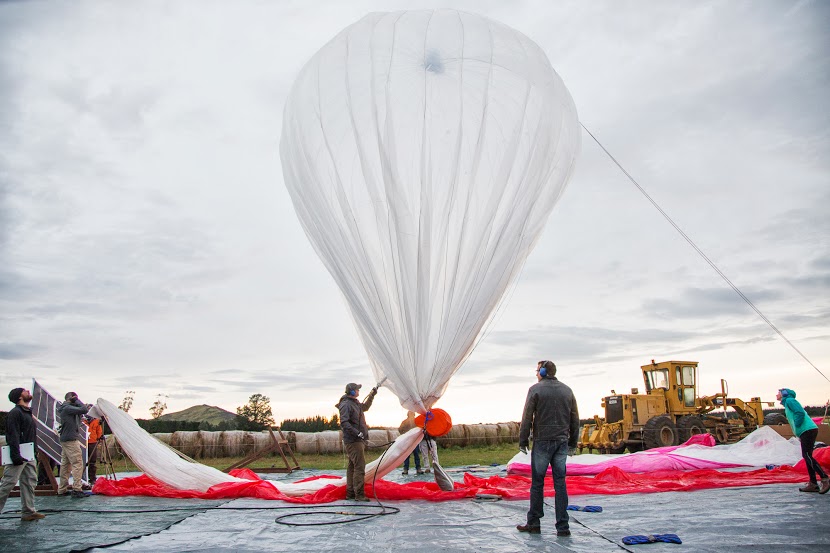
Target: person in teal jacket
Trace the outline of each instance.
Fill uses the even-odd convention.
[[[810,480],[810,482],[804,487],[798,489],[803,492],[817,492],[824,495],[830,488],[830,479],[821,466],[812,456],[818,432],[816,425],[796,399],[796,394],[792,389],[783,388],[778,391],[776,397],[784,407],[786,417],[795,434],[801,442],[802,454],[806,464]],[[821,478],[821,486],[817,481],[817,473]]]

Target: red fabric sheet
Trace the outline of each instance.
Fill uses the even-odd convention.
[[[567,483],[569,495],[600,494],[616,495],[634,493],[651,493],[667,491],[690,491],[715,488],[748,486],[781,483],[801,483],[806,481],[806,467],[802,459],[794,467],[784,466],[770,470],[764,469],[742,472],[731,472],[708,469],[687,471],[668,470],[642,474],[626,473],[617,468],[610,468],[595,476],[568,476]],[[94,493],[115,496],[128,496],[137,495],[176,498],[227,499],[247,497],[278,500],[306,504],[326,503],[345,499],[345,486],[328,486],[315,493],[300,497],[288,497],[247,469],[230,471],[232,475],[249,481],[241,483],[235,482],[216,485],[205,492],[172,489],[144,475],[132,478],[123,478],[117,481],[99,478],[93,488]],[[382,500],[422,499],[432,501],[443,501],[470,498],[480,494],[498,495],[505,499],[529,499],[530,478],[516,475],[481,478],[465,473],[463,483],[456,482],[454,491],[442,492],[434,482],[417,482],[397,483],[380,480],[375,483],[377,497]],[[815,451],[814,456],[826,469],[830,471],[830,448],[822,448]],[[555,495],[549,477],[544,489],[546,497]],[[366,496],[375,497],[372,483],[366,485]],[[318,476],[306,480],[337,478],[330,476]]]

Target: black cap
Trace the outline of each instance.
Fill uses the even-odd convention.
[[[351,393],[349,392],[361,390],[362,386],[361,384],[354,383],[350,383],[346,385],[345,391],[346,395]]]
[[[18,403],[22,395],[24,388],[15,388],[10,391],[8,395],[9,400],[14,404]]]

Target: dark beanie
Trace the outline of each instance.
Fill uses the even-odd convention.
[[[10,391],[8,397],[11,402],[16,405],[19,401],[25,388],[15,388]]]

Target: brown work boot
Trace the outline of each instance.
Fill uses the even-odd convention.
[[[363,502],[369,502],[370,500],[368,497],[364,496],[357,497],[357,495],[354,499],[354,501]]]
[[[35,513],[28,513],[21,516],[21,520],[24,521],[32,521],[39,520],[45,518],[45,515],[38,512],[33,512]]]
[[[816,482],[809,482],[805,487],[799,488],[800,493],[801,492],[818,492],[821,490],[820,489]]]
[[[822,494],[826,494],[830,489],[830,478],[826,477],[821,479],[820,488],[818,493]]]
[[[517,525],[516,527],[519,532],[526,532],[532,534],[540,534],[541,530],[540,526],[531,526],[527,524],[522,525]]]

